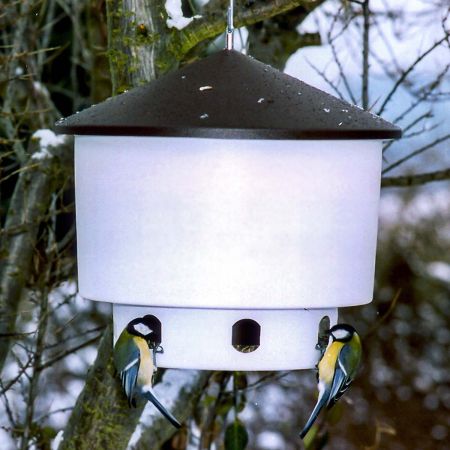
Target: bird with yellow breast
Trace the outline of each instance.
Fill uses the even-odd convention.
[[[177,420],[159,401],[154,394],[153,389],[153,377],[156,370],[155,357],[155,353],[159,344],[157,341],[155,332],[152,328],[152,316],[145,316],[130,321],[127,326],[122,332],[114,347],[114,362],[130,405],[136,406],[136,398],[141,397],[146,399],[152,403],[175,427],[180,428],[181,426]]]
[[[308,420],[300,434],[300,438],[304,438],[314,423],[322,409],[325,407],[329,409],[333,406],[349,387],[357,372],[361,362],[362,351],[361,340],[355,329],[351,326],[347,324],[337,324],[330,329],[329,333],[332,339],[318,365],[318,383],[319,395],[318,400]]]

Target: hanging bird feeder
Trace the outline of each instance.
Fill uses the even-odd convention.
[[[115,340],[130,320],[152,314],[164,352],[158,355],[159,367],[229,370],[277,370],[312,368],[318,360],[317,344],[320,321],[328,317],[332,325],[337,321],[338,307],[360,305],[372,301],[382,149],[382,140],[401,137],[401,130],[392,124],[229,48],[59,122],[56,131],[75,135],[76,196],[79,292],[83,298],[113,303]]]

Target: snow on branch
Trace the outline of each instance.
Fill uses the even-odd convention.
[[[42,160],[53,157],[49,151],[49,147],[57,147],[64,144],[66,139],[66,135],[56,135],[52,130],[48,129],[39,129],[32,135],[31,139],[39,142],[39,150],[34,153],[31,158],[34,160]]]
[[[184,17],[182,10],[182,4],[181,0],[166,0],[165,5],[166,10],[168,15],[168,20],[167,18],[166,24],[168,28],[175,28],[179,30],[183,29],[188,25],[196,18],[200,18],[202,16],[197,15],[193,17]]]

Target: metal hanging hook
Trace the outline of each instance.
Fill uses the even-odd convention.
[[[234,11],[234,1],[230,0],[230,6],[228,7],[227,18],[226,44],[226,49],[231,51],[234,47],[234,27],[233,23]]]

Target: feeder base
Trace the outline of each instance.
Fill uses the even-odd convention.
[[[157,355],[157,367],[186,369],[246,371],[289,370],[314,368],[320,354],[315,348],[318,337],[319,323],[324,316],[328,316],[332,327],[338,320],[338,308],[326,309],[313,309],[270,310],[176,308],[136,306],[113,304],[114,343],[129,321],[148,314],[153,315],[161,322],[161,342],[164,352]]]

